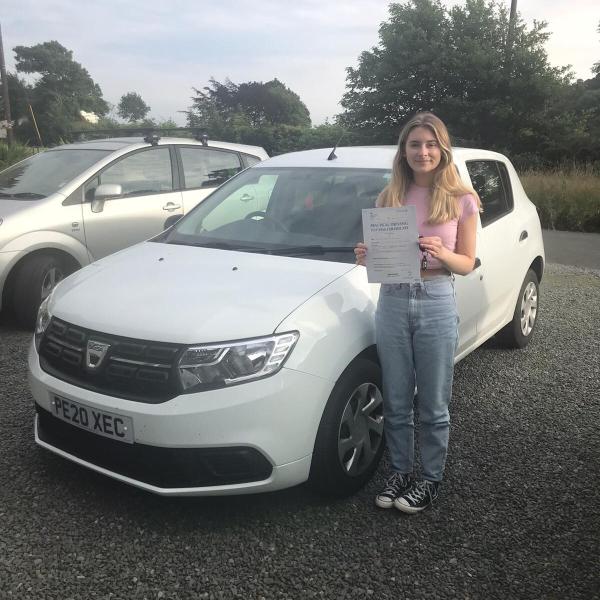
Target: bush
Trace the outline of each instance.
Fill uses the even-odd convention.
[[[521,180],[528,196],[538,209],[541,222],[544,228],[561,230],[600,233],[600,170],[596,167],[591,166],[583,167],[579,166],[568,169],[557,169],[549,171],[528,171],[521,175]]]
[[[15,143],[9,146],[8,144],[2,142],[0,145],[0,170],[2,170],[13,164],[26,158],[33,153],[34,149],[23,144]]]

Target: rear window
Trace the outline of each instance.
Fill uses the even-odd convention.
[[[0,198],[8,198],[29,201],[45,197],[59,190],[75,177],[104,157],[112,152],[111,150],[96,150],[78,149],[60,150],[49,150],[35,155],[0,172]]]

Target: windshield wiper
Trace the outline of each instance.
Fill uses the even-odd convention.
[[[46,198],[46,195],[32,192],[24,192],[11,194],[3,192],[0,192],[0,197],[6,198],[25,199],[39,199]]]
[[[238,251],[257,252],[261,252],[265,250],[259,247],[239,245],[232,244],[228,242],[200,242],[186,241],[173,239],[166,242],[166,243],[171,244],[211,248]]]
[[[322,255],[328,253],[333,253],[354,252],[354,246],[333,246],[311,245],[304,246],[293,246],[265,251],[267,254],[280,255]]]

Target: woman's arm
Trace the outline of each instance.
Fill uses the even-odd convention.
[[[435,236],[419,238],[419,243],[432,257],[436,258],[445,265],[448,270],[459,275],[465,275],[469,273],[473,270],[475,262],[476,244],[477,212],[459,221],[457,228],[457,239],[454,253],[443,246],[441,238]]]

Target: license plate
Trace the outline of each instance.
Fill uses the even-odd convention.
[[[59,396],[53,395],[51,399],[51,408],[54,416],[77,427],[105,437],[132,444],[134,440],[133,433],[133,420],[129,417],[92,408]]]

